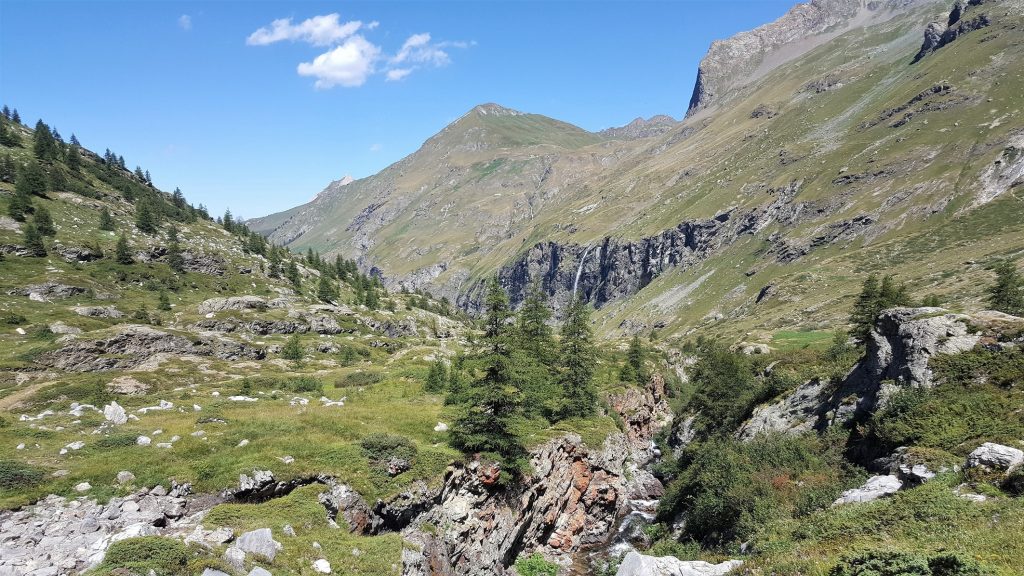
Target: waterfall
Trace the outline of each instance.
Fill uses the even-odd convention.
[[[572,293],[574,300],[577,292],[578,283],[580,279],[586,259],[592,247],[588,246],[584,251],[581,257],[575,277]]]

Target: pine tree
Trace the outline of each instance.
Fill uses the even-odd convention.
[[[79,141],[74,133],[72,133],[70,140],[70,144],[73,146],[77,147],[81,147],[81,145]]]
[[[853,337],[862,342],[866,341],[874,324],[880,298],[880,287],[876,275],[870,274],[864,283],[851,312],[850,321],[853,326],[851,333]]]
[[[143,199],[139,201],[136,207],[136,225],[139,230],[148,234],[154,234],[157,230],[157,220],[153,208],[148,200]]]
[[[6,119],[10,120],[11,118],[11,112],[10,108],[6,105],[3,105],[2,112],[3,117]]]
[[[290,260],[286,272],[286,276],[291,283],[296,292],[301,291],[301,276],[297,266],[294,260]]]
[[[627,351],[627,359],[620,373],[620,377],[623,381],[643,384],[648,378],[645,367],[646,353],[638,335],[634,335]]]
[[[0,145],[11,147],[19,147],[21,144],[21,139],[15,127],[9,127],[7,120],[0,120]]]
[[[282,358],[298,363],[303,359],[303,351],[298,334],[292,334],[286,342],[281,351]]]
[[[278,250],[272,246],[269,252],[268,260],[269,260],[268,270],[267,274],[269,278],[280,278],[281,270],[281,257]]]
[[[489,457],[499,459],[507,471],[518,471],[525,450],[514,433],[513,425],[519,411],[520,394],[514,383],[512,360],[513,336],[507,324],[510,314],[507,295],[494,277],[489,284],[486,300],[487,316],[485,320],[484,345],[486,349],[483,361],[485,374],[472,384],[468,392],[469,404],[453,425],[451,439],[453,446],[469,453],[485,453]]]
[[[448,372],[447,367],[443,360],[437,359],[431,364],[425,384],[425,390],[430,393],[438,393],[443,391],[446,387],[448,377],[447,374]]]
[[[989,305],[995,310],[1013,315],[1024,316],[1024,279],[1017,270],[1014,262],[1008,259],[1003,259],[995,266],[996,282],[988,289],[989,295]]]
[[[23,235],[23,241],[29,256],[39,257],[43,257],[47,255],[43,237],[34,224],[29,223],[24,226]]]
[[[0,181],[8,183],[12,183],[15,182],[17,175],[17,169],[11,154],[4,154],[0,159]]]
[[[160,291],[158,299],[158,303],[157,308],[163,311],[168,311],[172,309],[168,295],[166,291]]]
[[[119,264],[128,265],[133,264],[134,262],[126,236],[122,233],[117,242],[115,249],[115,259]]]
[[[11,120],[17,124],[21,125],[21,118],[17,109],[15,108],[12,113]]]
[[[371,284],[370,284],[364,295],[364,303],[369,310],[377,310],[379,306],[379,295],[377,289]]]
[[[561,381],[565,398],[562,417],[586,417],[592,414],[597,402],[597,393],[593,384],[593,377],[596,354],[590,322],[590,306],[577,296],[571,304],[561,330],[561,340],[560,355]]]
[[[103,207],[100,212],[99,218],[99,222],[98,226],[100,230],[107,231],[114,231],[114,222],[112,217],[109,211],[106,207]]]
[[[184,273],[184,260],[179,242],[177,227],[171,226],[168,232],[168,243],[167,262],[169,267],[177,273]]]
[[[30,196],[21,190],[16,189],[8,205],[8,213],[11,218],[17,221],[21,222],[25,220],[26,214],[32,210],[32,202]]]
[[[56,158],[57,148],[53,133],[47,125],[41,119],[36,123],[34,134],[33,152],[36,158],[42,161],[52,161]]]
[[[552,366],[556,359],[554,340],[552,334],[552,329],[548,324],[551,314],[539,286],[535,284],[529,288],[518,316],[517,328],[518,346],[523,352],[546,366]]]
[[[851,312],[850,321],[853,326],[850,334],[861,342],[866,342],[878,316],[885,309],[900,306],[906,306],[910,304],[910,297],[906,286],[898,281],[891,275],[885,276],[880,284],[876,275],[871,273],[865,281]]]
[[[321,274],[319,281],[317,296],[321,301],[329,303],[337,299],[338,293],[332,281],[327,274]]]
[[[45,196],[47,189],[47,176],[39,162],[30,161],[19,171],[16,182],[16,192],[23,193],[27,196],[30,195]]]
[[[41,236],[55,236],[56,232],[51,214],[44,206],[36,208],[33,215],[33,223]]]
[[[70,170],[77,173],[80,169],[81,165],[81,156],[79,150],[79,146],[76,144],[72,144],[67,154],[66,160],[66,164]]]
[[[232,215],[230,209],[227,209],[223,217],[222,221],[222,225],[224,229],[230,232],[234,232],[234,223]]]

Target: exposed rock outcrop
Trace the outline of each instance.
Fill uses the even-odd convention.
[[[552,440],[532,452],[530,473],[516,487],[495,491],[496,468],[478,460],[450,468],[439,492],[425,490],[408,496],[406,506],[422,506],[423,512],[411,518],[402,535],[420,549],[403,554],[404,573],[459,575],[486,573],[505,574],[520,554],[536,551],[567,564],[578,551],[605,543],[613,533],[617,518],[624,512],[629,498],[655,498],[661,495],[660,483],[637,466],[651,457],[651,435],[668,422],[662,381],[656,377],[646,390],[634,389],[613,399],[613,404],[626,412],[620,414],[627,423],[627,432],[612,434],[600,449],[587,448],[575,434]]]
[[[894,393],[902,387],[927,388],[934,384],[929,362],[936,354],[953,354],[970,350],[980,341],[982,335],[971,330],[994,320],[982,313],[972,316],[950,313],[940,308],[895,308],[881,312],[869,337],[866,355],[841,382],[828,382],[815,379],[804,384],[777,402],[756,408],[752,416],[741,428],[738,436],[748,439],[762,432],[779,431],[795,433],[817,429],[883,408]],[[999,321],[1015,321],[1014,317],[1001,317]]]
[[[728,39],[714,41],[700,64],[695,85],[688,107],[688,116],[720,102],[732,91],[749,83],[777,67],[854,28],[874,22],[881,22],[927,0],[889,0],[866,2],[852,2],[848,0],[813,0],[798,4],[778,20],[738,34]]]
[[[245,295],[222,298],[214,298],[206,300],[199,305],[198,310],[200,314],[216,313],[231,310],[241,311],[242,310],[265,310],[268,306],[266,299],[255,296]]]
[[[972,31],[989,26],[991,22],[990,16],[986,13],[981,11],[981,6],[995,4],[995,0],[956,0],[946,22],[932,22],[926,28],[922,45],[914,60],[915,63],[937,50],[951,43],[961,36]]]
[[[139,366],[156,353],[169,353],[185,355],[211,356],[226,360],[248,359],[253,360],[263,359],[267,353],[264,349],[226,339],[207,337],[189,337],[162,331],[145,325],[123,325],[111,336],[94,340],[75,340],[56,350],[41,354],[37,362],[45,366],[76,372],[103,371],[117,369],[127,370]]]
[[[677,126],[679,122],[671,117],[666,115],[657,115],[647,119],[638,117],[625,126],[610,128],[600,131],[599,134],[608,138],[621,139],[638,139],[658,136],[667,132]]]

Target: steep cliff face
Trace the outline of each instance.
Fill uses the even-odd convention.
[[[610,436],[599,450],[585,447],[578,436],[570,435],[547,442],[532,453],[530,474],[516,487],[502,491],[494,488],[495,469],[479,461],[449,468],[442,488],[431,498],[431,506],[415,516],[402,531],[403,537],[420,549],[403,553],[404,575],[433,575],[506,574],[519,555],[536,551],[566,566],[579,551],[606,543],[630,500],[660,498],[662,486],[641,467],[653,458],[652,436],[672,420],[664,395],[664,381],[656,375],[646,389],[631,389],[612,398],[612,405],[626,423],[624,431]]]
[[[728,39],[713,42],[700,64],[693,92],[689,103],[687,115],[691,115],[721,101],[730,91],[750,83],[773,69],[854,28],[883,21],[899,13],[933,0],[889,0],[883,1],[813,0],[806,3],[798,4],[778,20],[738,34]]]

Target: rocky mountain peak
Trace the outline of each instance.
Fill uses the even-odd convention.
[[[655,115],[648,119],[642,117],[638,117],[625,126],[608,128],[598,132],[604,137],[617,139],[634,139],[645,138],[659,135],[664,133],[677,125],[678,121],[667,115]]]
[[[524,113],[510,108],[507,108],[495,103],[486,103],[475,106],[471,111],[471,112],[481,116],[519,116],[524,115]]]
[[[775,68],[852,29],[886,20],[899,13],[934,0],[812,0],[795,6],[778,20],[735,35],[725,40],[715,40],[700,64],[694,88],[687,111],[688,116],[723,100],[730,91],[750,83]]]

